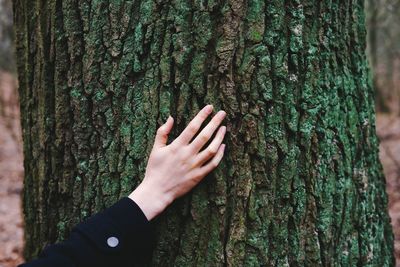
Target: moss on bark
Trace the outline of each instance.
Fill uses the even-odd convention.
[[[171,138],[176,137],[198,110],[207,102],[227,111],[226,155],[221,165],[188,195],[175,201],[157,220],[157,245],[149,264],[153,266],[393,266],[393,239],[387,207],[384,176],[379,162],[372,89],[365,53],[365,33],[363,1],[269,0],[186,1],[182,0],[161,1],[15,0],[14,6],[25,162],[24,210],[26,225],[26,258],[34,257],[47,243],[63,240],[76,223],[127,195],[141,181],[156,129],[170,114],[177,120]]]

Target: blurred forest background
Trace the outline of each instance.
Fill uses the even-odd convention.
[[[367,32],[367,53],[372,71],[372,75],[375,92],[375,99],[377,115],[377,131],[380,142],[380,158],[383,165],[387,183],[387,191],[389,195],[389,212],[391,217],[395,239],[396,266],[400,266],[400,0],[366,0],[365,4]]]
[[[12,19],[12,0],[0,0],[0,267],[8,267],[15,266],[22,261],[23,232],[22,213],[20,196],[22,189],[23,169],[22,142],[19,117],[18,95],[17,88],[17,77],[15,71]]]
[[[387,181],[387,191],[389,195],[389,206],[395,237],[395,250],[397,261],[397,266],[400,266],[400,0],[366,0],[365,5],[368,36],[367,52],[371,67],[371,73],[376,93],[377,131],[380,141],[380,155]],[[22,261],[21,257],[23,241],[20,193],[22,189],[23,166],[22,157],[22,144],[19,117],[19,110],[17,86],[17,76],[15,69],[12,18],[12,0],[0,0],[0,267],[14,266]]]
[[[366,19],[368,34],[368,45],[367,50],[370,62],[373,72],[373,79],[376,92],[376,107],[378,112],[399,114],[400,110],[400,0],[368,0],[366,3]]]

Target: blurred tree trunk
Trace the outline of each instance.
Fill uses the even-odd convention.
[[[396,84],[393,80],[398,71],[393,67],[396,61],[396,54],[400,53],[400,34],[399,30],[400,8],[400,0],[370,0],[366,2],[367,25],[368,31],[368,52],[372,66],[377,110],[381,112],[397,112],[398,97],[399,93]]]
[[[379,9],[382,9],[380,0],[367,0],[366,3],[366,9],[367,19],[366,23],[368,28],[368,52],[371,64],[372,72],[373,83],[373,87],[375,92],[375,102],[377,111],[384,112],[389,112],[389,109],[386,97],[388,93],[384,94],[387,90],[385,86],[380,85],[378,73],[378,61],[379,57],[378,52],[378,43],[382,45],[382,40],[378,40],[378,32],[380,28],[379,15]]]
[[[13,43],[12,10],[12,5],[11,0],[0,0],[0,71],[2,70],[10,72],[15,72],[14,56]]]
[[[370,55],[371,66],[373,69],[377,67],[378,55],[378,21],[378,5],[379,7],[378,1],[380,0],[371,0],[366,2],[366,11],[367,19],[366,23],[368,27],[369,34],[368,43],[368,47],[369,57]]]
[[[178,200],[156,219],[158,242],[151,261],[151,266],[366,266],[393,266],[393,237],[387,210],[385,182],[378,156],[378,141],[376,137],[373,92],[365,53],[366,33],[362,1],[250,1],[88,1],[66,0],[41,1],[15,0],[14,4],[25,160],[24,210],[26,225],[26,258],[32,258],[45,244],[64,239],[72,226],[96,211],[103,209],[130,192],[142,179],[156,129],[171,114],[177,121],[171,138],[176,137],[198,110],[208,102],[228,112],[227,154],[219,168],[188,195]]]

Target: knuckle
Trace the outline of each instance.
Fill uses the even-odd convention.
[[[209,140],[209,136],[206,134],[200,136],[200,140],[203,142],[207,142]]]
[[[202,172],[196,172],[195,174],[194,172],[192,179],[196,181],[197,182],[199,182],[203,177],[204,176]]]
[[[204,121],[206,120],[209,114],[205,113],[203,113],[200,117],[201,120]]]
[[[212,160],[211,162],[211,166],[215,167],[214,168],[218,166],[219,165],[219,161],[217,160]]]
[[[215,155],[217,153],[217,149],[213,148],[208,148],[207,151],[208,155]]]
[[[189,124],[188,129],[190,133],[195,134],[197,132],[197,128],[195,124],[194,123],[190,123],[192,124]]]
[[[212,161],[211,163],[213,168],[216,168],[218,166],[218,162],[216,161]]]
[[[162,126],[157,129],[157,134],[163,134],[164,132],[164,127]]]
[[[181,152],[180,152],[183,158],[187,159],[188,158],[193,154],[192,149],[193,148],[189,145],[185,145],[187,146],[184,146],[180,148]]]
[[[200,119],[206,119],[209,115],[204,109],[202,112],[198,113]]]
[[[170,152],[175,153],[177,152],[178,147],[176,143],[177,142],[173,142],[168,145]]]

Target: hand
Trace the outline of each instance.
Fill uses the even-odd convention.
[[[173,118],[170,116],[164,125],[158,128],[153,147],[149,157],[144,178],[142,182],[129,196],[142,210],[149,221],[160,213],[177,198],[185,194],[195,186],[210,172],[217,167],[223,156],[224,152],[225,144],[221,144],[226,132],[226,126],[219,127],[218,131],[214,138],[205,150],[200,151],[210,138],[226,116],[225,111],[219,111],[206,126],[196,137],[192,142],[190,142],[195,135],[199,130],[202,124],[212,112],[212,105],[207,105],[202,109],[175,140],[171,144],[166,145],[168,137],[173,125]]]

